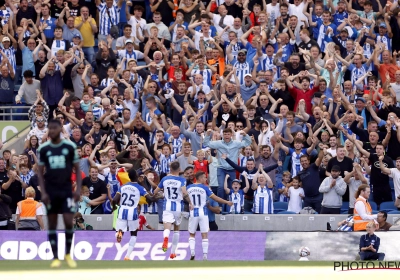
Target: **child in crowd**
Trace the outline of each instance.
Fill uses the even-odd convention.
[[[198,150],[197,153],[197,160],[195,160],[193,161],[194,169],[194,174],[195,174],[199,171],[203,171],[208,179],[208,160],[204,159],[205,157],[205,152],[202,150]]]
[[[79,212],[84,215],[89,215],[91,212],[91,208],[89,196],[90,194],[89,188],[86,186],[82,186],[81,191],[81,195],[79,203],[79,208],[78,212]]]
[[[279,196],[279,201],[282,202],[289,202],[289,198],[287,195],[287,186],[291,185],[290,184],[291,178],[291,174],[289,171],[285,171],[282,175],[282,182],[279,183],[277,189],[280,195]]]
[[[290,183],[290,187],[288,187],[287,194],[290,199],[289,202],[288,207],[288,211],[290,211],[298,213],[301,211],[302,207],[302,199],[305,197],[303,188],[301,187],[300,186],[300,180],[298,176],[295,176]]]
[[[244,194],[248,192],[249,188],[249,183],[247,177],[247,175],[244,175],[246,187],[244,189],[240,189],[241,185],[241,181],[235,178],[232,182],[232,189],[229,189],[228,184],[228,178],[231,177],[227,174],[225,178],[224,185],[224,187],[225,193],[229,195],[229,200],[233,202],[233,204],[231,207],[229,212],[233,214],[243,214],[244,212]]]

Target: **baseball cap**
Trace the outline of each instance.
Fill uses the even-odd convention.
[[[343,32],[349,33],[350,32],[346,29],[348,28],[344,28],[340,31]]]
[[[382,22],[383,23],[380,23],[379,27],[387,28],[386,24]]]
[[[259,122],[263,121],[263,118],[259,116],[258,116],[254,118],[254,122],[257,123],[261,123]]]
[[[73,97],[72,97],[71,101],[75,101],[80,100],[80,98],[76,96],[75,96]]]
[[[2,42],[10,42],[10,38],[8,37],[4,37],[2,40]]]
[[[121,119],[119,118],[118,118],[114,120],[114,124],[117,123],[117,122],[122,123]]]
[[[321,92],[318,92],[314,93],[313,97],[317,98],[321,98],[322,97],[322,93]]]
[[[232,183],[236,182],[240,184],[242,182],[240,180],[236,179],[235,178],[232,182]]]
[[[273,48],[275,47],[271,44],[271,43],[267,43],[265,46],[266,49],[268,46],[274,47]]]
[[[357,101],[363,101],[361,102],[366,103],[366,100],[362,97],[360,97],[355,100]]]
[[[339,166],[338,165],[334,165],[331,170],[332,171],[339,171],[340,173],[341,170]]]
[[[125,41],[125,45],[129,43],[133,43],[134,42],[130,39],[129,39]]]
[[[242,53],[247,54],[247,50],[246,49],[242,49],[238,51],[238,53]]]
[[[248,76],[251,77],[253,76],[249,73],[248,73],[243,76],[246,77]]]
[[[81,39],[81,35],[80,34],[76,34],[72,37],[74,38],[78,38]]]

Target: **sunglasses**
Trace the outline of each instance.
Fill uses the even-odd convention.
[[[64,119],[64,117],[57,117],[57,119]]]
[[[41,123],[45,121],[43,120],[36,120],[36,122],[37,122]]]

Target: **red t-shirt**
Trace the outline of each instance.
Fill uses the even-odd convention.
[[[291,95],[295,98],[295,104],[294,113],[295,111],[296,113],[298,104],[301,99],[304,99],[306,104],[306,111],[308,114],[312,114],[312,106],[311,101],[313,97],[314,93],[319,91],[319,86],[315,86],[311,89],[304,91],[293,86],[291,89],[289,87],[289,91]]]

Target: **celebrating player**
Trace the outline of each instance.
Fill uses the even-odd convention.
[[[116,224],[116,228],[117,232],[116,234],[117,242],[120,243],[122,239],[124,233],[129,229],[131,236],[128,249],[124,260],[130,260],[130,256],[134,248],[136,241],[137,237],[137,233],[139,225],[139,216],[137,208],[140,200],[140,197],[143,196],[149,199],[151,198],[145,189],[137,183],[138,176],[134,169],[130,169],[128,175],[131,181],[124,185],[120,187],[113,199],[113,205],[116,210],[116,204],[120,204],[118,211],[118,216]]]
[[[164,201],[164,207],[163,216],[164,230],[163,235],[164,239],[162,247],[163,251],[166,252],[168,247],[168,240],[172,224],[174,224],[174,231],[171,251],[170,258],[173,259],[176,257],[175,251],[179,240],[179,227],[181,223],[182,218],[181,213],[183,211],[184,205],[183,198],[189,203],[190,210],[193,206],[188,197],[186,190],[186,179],[179,176],[180,168],[179,162],[174,161],[170,165],[170,174],[164,177],[161,181],[158,186],[154,191],[154,196],[161,190],[163,190],[165,198]]]
[[[196,230],[199,224],[202,238],[203,260],[207,260],[208,248],[208,235],[209,227],[208,210],[206,204],[208,196],[214,200],[219,203],[226,204],[232,207],[233,202],[222,199],[218,197],[205,185],[207,181],[206,174],[202,171],[200,171],[195,174],[197,184],[192,184],[187,187],[187,192],[192,203],[194,207],[190,212],[189,225],[188,230],[190,235],[189,240],[189,244],[191,252],[191,260],[195,260],[195,238]]]
[[[58,214],[62,213],[65,225],[66,251],[65,259],[69,267],[74,268],[77,266],[76,262],[71,258],[70,253],[73,236],[73,216],[76,211],[75,202],[79,200],[80,196],[82,179],[79,164],[79,158],[75,144],[70,141],[60,138],[62,127],[60,120],[51,119],[48,124],[48,135],[51,140],[41,145],[38,150],[39,158],[39,167],[38,178],[40,186],[44,186],[41,190],[41,200],[47,206],[48,226],[49,230],[48,235],[54,257],[51,267],[56,268],[60,267],[61,263],[58,257],[58,243],[56,230]],[[76,173],[76,190],[72,194],[72,185],[71,181],[72,167],[75,167]],[[46,167],[46,173],[43,172]]]

